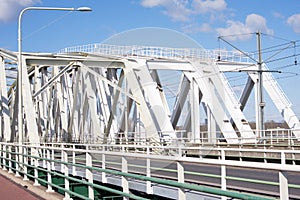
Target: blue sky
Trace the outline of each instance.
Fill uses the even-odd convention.
[[[137,28],[148,27],[161,27],[176,30],[187,34],[206,48],[211,49],[218,48],[218,36],[223,35],[221,36],[249,33],[259,30],[264,33],[290,40],[297,40],[300,35],[300,2],[296,0],[282,1],[284,0],[242,0],[244,1],[224,0],[104,0],[100,1],[90,0],[1,0],[0,7],[0,27],[1,33],[0,46],[7,49],[16,50],[17,46],[17,18],[21,9],[28,6],[71,7],[90,6],[94,11],[89,13],[53,11],[28,11],[23,18],[23,28],[24,50],[33,51],[54,51],[63,47],[91,43],[101,42],[114,34]],[[243,45],[250,41],[249,35],[244,35],[227,38],[236,45]]]
[[[239,0],[151,0],[63,0],[0,0],[0,47],[17,52],[17,20],[19,12],[24,8],[30,6],[65,7],[74,7],[87,6],[92,8],[93,12],[84,13],[76,12],[48,11],[28,11],[23,18],[23,50],[34,52],[53,52],[65,47],[93,43],[100,43],[115,34],[133,29],[147,27],[160,27],[175,30],[186,34],[205,48],[210,49],[225,48],[231,51],[232,47],[218,40],[218,36],[223,36],[226,40],[242,50],[250,52],[256,50],[255,33],[258,29],[263,33],[262,42],[263,48],[299,40],[300,36],[300,0]],[[286,67],[295,61],[295,56],[290,58],[270,63],[270,69],[280,68],[283,73],[274,75],[294,105],[294,109],[300,119],[300,93],[296,87],[299,83],[300,65]],[[288,49],[273,57],[278,58],[300,53],[299,42],[295,42],[295,48]]]

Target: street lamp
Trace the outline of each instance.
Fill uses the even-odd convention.
[[[25,12],[29,10],[48,10],[67,11],[78,11],[83,12],[92,11],[92,9],[88,7],[71,8],[51,7],[27,7],[22,10],[19,15],[18,26],[18,75],[18,125],[19,139],[19,143],[22,144],[23,142],[23,117],[22,106],[23,108],[22,99],[22,63],[22,38],[21,25],[22,17]]]

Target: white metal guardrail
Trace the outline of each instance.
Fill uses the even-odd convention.
[[[216,50],[207,50],[200,48],[170,48],[166,47],[144,46],[135,45],[133,46],[123,46],[106,44],[96,43],[97,44],[78,45],[80,46],[67,47],[57,52],[59,53],[82,52],[93,53],[97,53],[105,55],[109,55],[129,57],[148,57],[161,58],[172,59],[195,58],[208,59],[219,60],[221,59],[226,61],[241,62],[245,62],[249,63],[249,58],[240,52],[236,51]]]
[[[299,195],[300,184],[293,182],[289,182],[288,172],[298,176],[300,175],[299,160],[300,151],[279,150],[275,150],[216,148],[213,149],[200,147],[196,148],[190,148],[176,147],[172,148],[164,146],[157,147],[129,145],[92,145],[53,143],[49,144],[33,145],[21,145],[10,143],[0,143],[1,156],[0,157],[0,166],[4,169],[34,180],[36,184],[42,182],[47,185],[49,191],[56,187],[60,187],[64,191],[66,199],[74,195],[79,198],[86,199],[93,199],[94,195],[93,188],[109,189],[97,184],[96,180],[106,183],[113,177],[119,179],[120,187],[124,189],[121,191],[110,190],[113,192],[128,198],[139,199],[146,199],[129,194],[130,187],[133,181],[137,180],[144,185],[145,192],[152,195],[158,186],[168,187],[175,188],[175,199],[189,199],[190,191],[197,191],[222,196],[232,197],[244,199],[263,199],[263,196],[257,197],[257,194],[249,195],[234,191],[235,187],[229,184],[230,181],[243,185],[244,183],[258,185],[258,188],[238,188],[238,191],[244,190],[246,192],[262,193],[263,188],[275,187],[275,192],[265,190],[265,195],[270,196],[278,196],[282,199],[288,199]],[[280,154],[280,163],[258,162],[254,160],[250,161],[244,161],[244,156],[247,152],[251,152],[257,155],[265,155]],[[278,178],[265,180],[264,174],[258,178],[244,177],[244,174],[234,175],[230,174],[233,169],[247,169],[250,173],[261,171],[273,172]],[[70,181],[75,181],[85,185],[89,188],[87,198],[70,190]],[[202,157],[189,157],[185,155],[188,150],[198,151],[200,155],[215,150],[218,154],[217,159]],[[57,186],[53,184],[52,179],[55,176],[61,176],[64,180],[64,186]],[[208,178],[217,181],[213,183],[206,182],[205,185],[211,185],[210,187],[201,185],[204,184],[196,181],[194,184],[192,180],[198,180]],[[238,152],[239,160],[229,160],[228,155],[230,156],[232,152]],[[197,169],[216,168],[218,172],[202,172]],[[48,175],[46,179],[42,180],[38,175],[41,170]],[[296,162],[288,162],[291,157]],[[33,170],[33,173],[29,173],[29,169]],[[86,179],[78,179],[78,176]]]
[[[224,138],[222,137],[212,138],[208,139],[208,135],[222,135],[222,132],[216,130],[216,134],[212,134],[208,131],[200,131],[200,137],[189,137],[193,133],[182,130],[176,130],[175,133],[177,137],[171,140],[166,141],[162,139],[161,141],[153,141],[149,138],[141,137],[141,135],[146,135],[146,132],[130,132],[126,133],[120,132],[117,137],[109,138],[107,141],[108,144],[121,144],[125,145],[127,144],[142,145],[146,145],[155,146],[167,144],[178,145],[195,144],[198,146],[215,146],[224,144]],[[300,138],[295,137],[293,133],[295,131],[300,131],[297,129],[290,129],[282,128],[278,127],[278,128],[263,130],[261,137],[255,137],[256,133],[255,134],[256,130],[253,130],[256,143],[251,145],[251,143],[247,144],[247,140],[253,140],[253,138],[239,138],[240,143],[234,145],[247,146],[258,146],[266,148],[276,146],[284,146],[290,147],[297,146],[298,142]],[[170,132],[159,132],[160,137],[161,136]],[[53,137],[50,137],[54,143],[57,140]],[[210,143],[210,140],[217,141],[213,143]],[[226,143],[227,147],[231,145]],[[131,135],[133,136],[126,136]]]
[[[175,133],[177,137],[171,140],[173,141],[164,141],[163,139],[160,141],[155,141],[150,138],[143,137],[140,135],[146,135],[146,132],[119,132],[118,136],[106,139],[108,144],[122,144],[120,145],[132,144],[140,146],[141,145],[151,145],[155,146],[167,144],[180,145],[184,145],[193,143],[199,146],[215,146],[224,144],[224,138],[222,137],[212,138],[211,136],[209,139],[208,135],[213,135],[208,131],[200,131],[199,135],[191,139],[190,135],[193,134],[184,130],[176,130]],[[247,140],[253,140],[253,138],[244,138],[240,137],[238,138],[240,143],[232,145],[249,146],[256,146],[267,148],[277,146],[284,146],[291,148],[298,145],[298,141],[300,141],[300,138],[295,137],[293,133],[295,131],[300,131],[297,129],[290,129],[282,128],[278,127],[278,128],[263,130],[262,133],[262,137],[255,137],[256,130],[253,130],[254,136],[256,140],[256,144],[247,144]],[[50,142],[54,142],[61,141],[61,138],[56,138],[52,136],[46,141]],[[159,136],[160,135],[168,134],[170,132],[159,132]],[[221,135],[222,132],[216,130],[216,135]],[[214,143],[210,143],[210,140],[216,141]],[[94,141],[90,141],[90,143],[97,143]],[[231,145],[226,143],[227,147]],[[76,143],[79,141],[74,141],[72,142]],[[133,136],[127,136],[131,134]]]

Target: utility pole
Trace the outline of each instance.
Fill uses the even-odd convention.
[[[260,137],[264,136],[263,132],[264,130],[264,111],[265,103],[263,100],[263,78],[262,74],[263,74],[262,68],[262,64],[261,45],[261,32],[258,31],[256,34],[257,35],[257,39],[258,57],[258,73],[257,92],[257,119],[256,124],[257,136]]]
[[[257,138],[260,138],[265,136],[264,125],[264,108],[266,104],[264,101],[263,92],[263,73],[266,72],[270,73],[271,72],[281,73],[281,71],[273,70],[263,70],[262,68],[262,64],[279,53],[280,52],[288,48],[292,45],[295,45],[295,42],[289,43],[288,43],[287,47],[284,48],[274,54],[264,61],[262,60],[261,41],[261,35],[262,35],[260,31],[255,32],[257,39],[258,59],[257,59],[253,57],[249,54],[243,51],[227,41],[221,36],[218,37],[218,38],[237,50],[257,64],[257,70],[239,70],[239,72],[253,72],[257,73],[256,91],[255,95],[256,103],[255,109],[256,113],[256,134]],[[294,63],[297,64],[297,62]]]

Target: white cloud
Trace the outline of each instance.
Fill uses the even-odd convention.
[[[238,40],[245,40],[250,39],[252,35],[248,34],[258,31],[260,31],[267,34],[273,34],[273,30],[269,29],[267,26],[266,19],[263,17],[259,15],[255,14],[251,14],[246,17],[245,23],[239,22],[241,21],[235,21],[229,20],[225,23],[227,23],[227,27],[225,28],[217,28],[216,30],[220,36],[231,36],[226,38],[229,40],[233,40],[231,41]]]
[[[199,28],[200,32],[211,32],[212,30],[211,26],[207,23],[203,23]]]
[[[225,0],[191,0],[193,1],[185,0],[142,0],[141,3],[142,6],[150,8],[154,7],[158,7],[159,6],[164,8],[163,13],[170,17],[171,17],[172,20],[177,21],[185,22],[190,21],[191,16],[201,14],[219,12],[225,10],[227,5],[226,4]]]
[[[213,30],[211,26],[207,23],[204,23],[200,25],[198,24],[190,24],[186,26],[182,27],[183,32],[186,33],[192,33],[207,32],[211,32]]]
[[[145,7],[149,7],[162,6],[166,5],[171,1],[167,0],[142,0],[141,5]]]
[[[272,15],[276,18],[280,19],[284,19],[285,18],[283,14],[279,12],[272,12]]]
[[[163,13],[168,16],[171,17],[172,20],[177,21],[187,21],[189,20],[189,16],[193,13],[191,11],[187,6],[188,2],[187,2],[183,0],[142,0],[141,3],[142,6],[151,8],[154,7],[160,6],[164,8],[164,9]]]
[[[1,0],[0,3],[0,21],[5,22],[6,22],[18,16],[19,11],[23,8],[29,6],[31,6],[37,3],[40,3],[40,0]]]
[[[287,24],[291,26],[296,33],[300,33],[300,14],[295,14],[291,16],[287,19]]]
[[[205,13],[218,11],[222,11],[226,9],[227,5],[225,1],[226,0],[194,0],[193,2],[193,6],[195,10],[196,13]]]
[[[238,35],[236,36],[231,36],[227,38],[230,40],[236,40],[243,39],[247,39],[251,36],[247,35],[242,35],[240,34],[250,33],[251,31],[249,27],[248,27],[244,24],[238,21],[235,21],[229,20],[226,22],[227,26],[226,28],[217,28],[216,30],[220,36],[225,36],[234,35]]]

